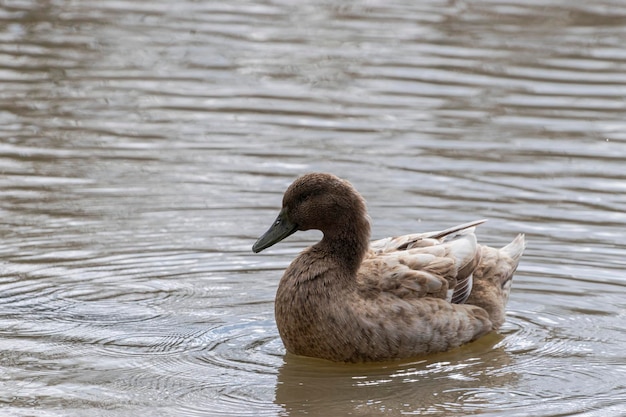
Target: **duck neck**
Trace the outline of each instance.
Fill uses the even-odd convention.
[[[360,216],[356,218],[347,219],[340,223],[341,227],[337,227],[331,231],[324,232],[324,236],[319,244],[321,249],[325,252],[332,258],[336,259],[337,263],[343,267],[353,277],[359,268],[369,247],[370,233],[370,225],[366,216]]]

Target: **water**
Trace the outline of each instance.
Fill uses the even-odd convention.
[[[231,2],[91,0],[79,1],[0,1],[0,405],[3,416],[214,416],[378,415],[491,416],[626,416],[626,287],[623,231],[626,224],[626,7],[623,2],[606,0],[587,5],[568,2],[396,2],[254,1]],[[285,355],[273,318],[273,297],[282,271],[298,252],[320,236],[317,232],[299,233],[263,254],[253,255],[250,246],[276,216],[283,190],[299,173],[321,170],[349,178],[368,200],[374,237],[438,229],[479,218],[491,219],[477,231],[481,242],[499,246],[525,231],[529,245],[516,277],[503,332],[455,351],[407,362],[345,366]]]

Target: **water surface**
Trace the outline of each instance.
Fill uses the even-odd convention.
[[[24,1],[0,3],[0,406],[4,415],[29,416],[175,416],[418,415],[451,416],[626,416],[626,300],[624,233],[626,222],[626,8],[622,2],[606,0],[587,5],[564,2],[411,2],[240,1],[235,3],[183,1]],[[319,238],[318,232],[299,233],[263,254],[251,254],[251,245],[276,216],[284,189],[296,176],[309,171],[329,171],[351,180],[367,199],[375,238],[442,228],[483,217],[491,220],[477,231],[482,243],[501,246],[523,231],[529,243],[515,280],[503,332],[451,352],[405,362],[346,366],[286,355],[273,320],[273,298],[282,271],[299,251]]]

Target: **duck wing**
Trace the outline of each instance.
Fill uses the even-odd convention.
[[[360,289],[366,297],[375,297],[384,292],[403,299],[412,299],[426,297],[440,298],[456,304],[463,304],[471,293],[473,282],[472,273],[480,261],[481,253],[478,249],[473,227],[485,221],[480,221],[457,226],[443,231],[409,235],[375,241],[368,255],[364,260],[357,274]]]
[[[399,251],[413,248],[426,247],[440,244],[443,242],[452,240],[460,235],[474,233],[475,227],[486,222],[486,218],[451,227],[441,231],[427,232],[423,233],[411,234],[393,237],[389,237],[371,242],[370,248],[377,253]]]

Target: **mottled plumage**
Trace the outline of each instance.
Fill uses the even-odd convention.
[[[321,241],[302,252],[285,271],[277,291],[275,312],[278,329],[287,350],[295,354],[345,362],[390,360],[443,351],[462,345],[500,327],[503,322],[512,277],[524,249],[524,237],[520,235],[501,250],[477,244],[474,228],[485,221],[476,221],[441,231],[382,239],[370,243],[370,227],[364,200],[349,182],[330,174],[314,173],[299,177],[286,191],[281,212],[272,226],[252,247],[257,253],[299,230],[319,229],[324,235]]]

